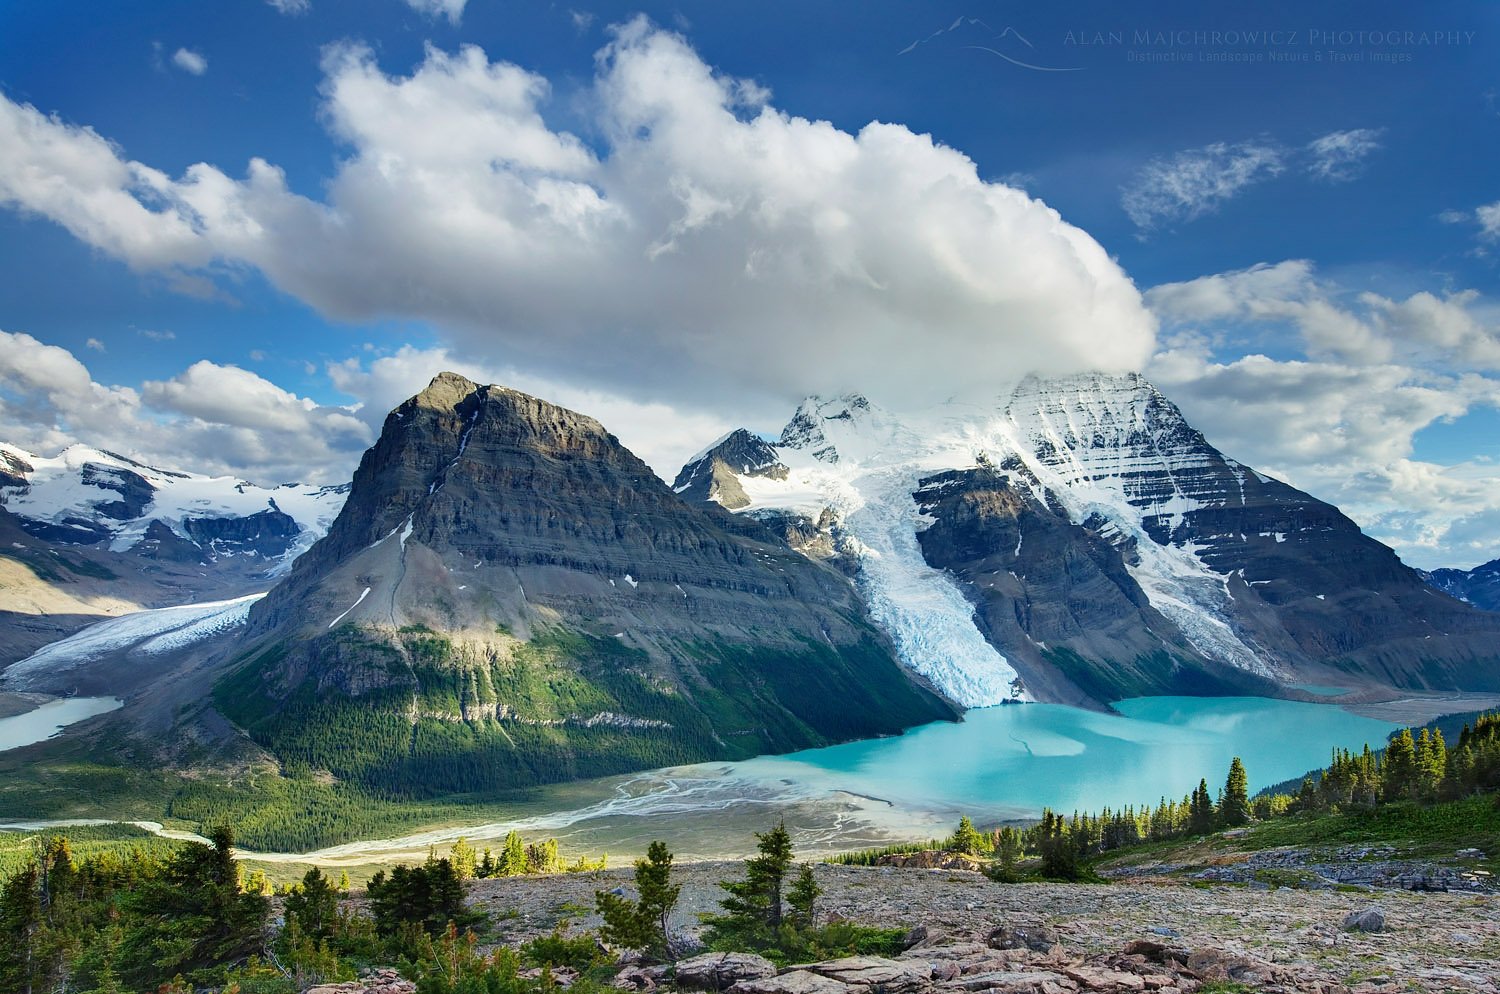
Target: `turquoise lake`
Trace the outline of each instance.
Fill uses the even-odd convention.
[[[429,844],[442,848],[461,834],[480,846],[495,845],[513,828],[529,838],[558,837],[566,854],[609,852],[613,862],[643,853],[651,839],[662,839],[682,858],[739,858],[754,849],[753,833],[784,817],[801,853],[809,856],[948,834],[962,812],[983,824],[1038,816],[1043,806],[1065,811],[1157,802],[1162,794],[1179,799],[1205,776],[1216,793],[1235,754],[1245,761],[1253,791],[1326,764],[1332,748],[1382,744],[1395,725],[1349,713],[1332,705],[1249,698],[1147,698],[1120,702],[1114,715],[1038,703],[971,710],[962,723],[933,723],[898,736],[731,763],[700,764],[545,789],[533,802],[509,809],[495,822],[335,847],[318,855],[329,862],[425,855]]]
[[[0,752],[45,740],[57,734],[62,728],[82,720],[117,709],[123,705],[118,698],[93,697],[75,697],[49,701],[28,712],[0,719]]]

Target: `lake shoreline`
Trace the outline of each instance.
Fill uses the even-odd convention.
[[[1414,728],[1422,726],[1446,716],[1500,708],[1500,695],[1472,692],[1452,692],[1436,694],[1420,694],[1382,699],[1366,699],[1347,702],[1332,698],[1328,702],[1353,714]]]
[[[0,719],[14,717],[32,711],[54,699],[51,695],[27,692],[0,692]]]

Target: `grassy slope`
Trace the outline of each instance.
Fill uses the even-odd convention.
[[[1403,803],[1383,805],[1372,810],[1283,817],[1249,826],[1241,835],[1220,834],[1148,844],[1113,851],[1092,859],[1090,866],[1097,871],[1159,863],[1197,867],[1233,859],[1236,855],[1284,847],[1315,850],[1332,850],[1347,846],[1390,846],[1404,858],[1452,858],[1459,849],[1476,848],[1486,853],[1490,870],[1500,868],[1500,796],[1488,795],[1430,805]]]

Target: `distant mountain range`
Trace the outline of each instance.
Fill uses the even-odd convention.
[[[1440,569],[1422,574],[1428,583],[1458,599],[1488,611],[1500,611],[1500,560],[1493,560],[1468,571],[1449,568]]]

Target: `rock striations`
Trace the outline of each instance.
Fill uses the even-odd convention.
[[[713,758],[740,757],[880,734],[953,714],[952,708],[908,678],[864,613],[847,578],[796,553],[770,532],[706,502],[686,503],[594,420],[523,394],[445,373],[389,415],[379,441],[364,455],[341,515],[252,613],[248,638],[256,645],[218,689],[219,708],[279,758],[376,786],[420,791],[489,789]],[[326,742],[308,730],[339,728]]]

